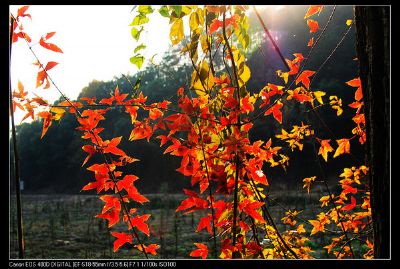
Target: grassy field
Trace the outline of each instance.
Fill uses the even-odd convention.
[[[123,247],[116,253],[112,251],[114,239],[107,227],[105,220],[93,217],[100,212],[103,205],[96,195],[23,195],[23,220],[26,258],[78,258],[83,259],[106,258],[145,258],[127,246]],[[148,213],[153,215],[148,221],[150,225],[152,234],[150,238],[142,234],[141,238],[145,244],[156,243],[160,245],[159,254],[156,258],[189,258],[190,251],[194,249],[194,242],[211,242],[211,238],[204,229],[200,234],[195,232],[199,217],[197,213],[188,215],[176,214],[175,209],[185,196],[178,194],[154,194],[146,196],[152,201],[139,209],[140,213]],[[270,202],[270,209],[280,231],[291,228],[282,224],[280,220],[284,215],[283,205],[289,209],[303,210],[302,217],[313,216],[318,204],[318,197],[308,196],[298,192],[286,192],[276,198],[277,203]],[[10,258],[17,258],[18,252],[18,247],[16,239],[16,229],[15,197],[11,197],[10,212]],[[322,237],[310,242],[312,247],[327,239]],[[315,253],[317,257],[325,258],[325,253]],[[124,231],[127,226],[122,223],[119,231]],[[309,227],[305,224],[305,228],[309,231]],[[118,230],[118,224],[113,230]]]

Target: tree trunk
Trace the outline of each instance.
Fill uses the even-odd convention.
[[[370,171],[371,202],[374,236],[374,254],[375,258],[390,258],[390,87],[390,6],[376,6],[372,7],[364,6],[357,6],[355,9],[355,16],[357,43],[357,51],[360,67],[360,76],[362,83],[365,107],[366,127],[367,140],[366,145],[366,158]]]

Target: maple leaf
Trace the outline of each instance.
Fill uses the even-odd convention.
[[[321,145],[319,149],[318,155],[322,155],[322,156],[327,163],[328,156],[328,153],[333,151],[333,149],[329,143],[330,141],[330,139],[326,139],[328,140],[318,140]]]
[[[285,59],[290,69],[288,74],[291,75],[297,74],[299,70],[299,63],[295,62],[296,61],[291,61],[287,59]]]
[[[310,192],[310,187],[312,182],[315,181],[316,177],[317,176],[311,176],[313,177],[305,178],[303,180],[304,183],[303,188],[306,188],[307,186],[308,195]]]
[[[310,38],[310,39],[307,44],[308,47],[312,47],[314,43],[314,37]]]
[[[305,92],[305,89],[302,87],[297,87],[296,89],[292,91],[293,90],[288,90],[289,95],[287,98],[287,100],[291,100],[293,98],[302,103],[307,102],[311,102],[312,100],[312,98],[306,94],[302,93],[300,93],[300,91]]]
[[[201,218],[197,228],[196,231],[197,232],[201,231],[202,229],[206,228],[207,230],[210,234],[212,233],[211,226],[211,220],[210,216],[206,216]]]
[[[128,223],[128,229],[130,229],[133,227],[135,227],[142,232],[148,236],[150,236],[150,231],[148,225],[144,222],[148,220],[151,215],[152,214],[145,214],[141,216],[139,215],[138,215],[134,217],[131,217],[129,222]]]
[[[25,17],[25,16],[30,18],[31,19],[32,19],[30,14],[27,14],[25,13],[30,6],[24,6],[20,8],[19,8],[17,12],[17,19],[19,22],[19,17]]]
[[[308,90],[310,82],[309,77],[315,74],[315,71],[305,70],[297,77],[296,82],[296,86],[300,81]]]
[[[125,232],[112,232],[111,235],[117,238],[114,242],[114,246],[113,251],[115,252],[123,245],[127,243],[133,244],[132,243],[132,235],[124,233]]]
[[[316,100],[321,104],[323,104],[322,96],[325,96],[326,94],[325,92],[321,91],[314,91],[313,94]]]
[[[351,203],[341,208],[344,211],[348,211],[353,209],[356,205],[356,200],[353,195],[351,198]]]
[[[119,222],[119,220],[120,210],[115,209],[108,212],[99,214],[94,217],[99,218],[103,218],[108,220],[108,228],[110,228],[114,225]]]
[[[349,139],[344,139],[346,138],[337,140],[338,146],[333,157],[335,158],[340,155],[346,153],[350,153],[350,143]]]
[[[50,126],[51,126],[52,120],[52,114],[50,112],[46,111],[42,111],[37,114],[38,116],[43,118],[43,127],[41,137],[41,140],[45,134]]]
[[[153,120],[155,120],[163,116],[163,112],[157,108],[153,108],[149,110],[149,118]]]
[[[202,259],[206,259],[208,254],[208,248],[205,244],[199,243],[194,243],[198,249],[192,251],[189,255],[192,257],[202,257]]]
[[[343,189],[343,193],[347,194],[348,193],[356,194],[358,191],[358,189],[353,187],[349,185],[344,184],[342,187]]]
[[[255,210],[259,208],[265,203],[256,201],[254,202],[250,202],[243,207],[243,211],[247,214],[251,216],[252,218],[257,220],[261,223],[265,223],[265,221],[259,212],[258,212]],[[242,201],[245,202],[246,200]]]
[[[129,138],[130,141],[137,140],[145,138],[149,141],[153,131],[151,127],[145,123],[138,123],[134,129],[132,131]]]
[[[84,145],[82,148],[84,151],[88,153],[88,155],[85,159],[82,165],[82,168],[85,164],[89,159],[96,151],[95,147],[90,145]]]
[[[114,98],[118,105],[119,104],[123,104],[122,100],[123,101],[128,95],[129,94],[120,94],[119,91],[118,84],[115,89]]]
[[[251,176],[255,182],[258,182],[267,186],[269,185],[266,177],[264,173],[261,169],[252,169],[251,172]]]
[[[322,203],[321,207],[326,206],[327,206],[330,200],[330,199],[329,195],[325,195],[327,196],[322,196],[319,201]]]
[[[355,99],[356,101],[360,101],[363,97],[362,90],[362,86],[361,81],[359,77],[356,78],[346,82],[346,84],[352,87],[356,87],[357,89],[355,93]]]
[[[313,228],[310,234],[311,235],[315,234],[319,232],[323,232],[325,231],[324,229],[324,225],[318,220],[309,220],[309,221],[313,227]]]
[[[280,123],[282,123],[282,112],[280,110],[283,106],[283,102],[282,104],[279,100],[278,102],[266,111],[264,115],[266,115],[266,116],[272,113],[273,117]]]
[[[51,32],[49,33],[48,33],[44,36],[42,36],[39,42],[40,45],[45,48],[49,50],[51,50],[55,52],[63,53],[63,51],[57,46],[54,44],[45,42],[49,39],[53,36],[54,36],[55,32]]]
[[[143,244],[145,252],[151,254],[155,256],[157,255],[156,251],[160,246],[156,244],[151,244],[147,246]],[[139,251],[143,251],[142,246],[140,245],[135,245],[135,246]]]
[[[308,9],[304,17],[304,19],[306,19],[312,16],[317,13],[319,14],[322,10],[324,6],[322,5],[311,5]]]
[[[110,141],[105,141],[106,145],[104,149],[103,150],[104,153],[111,153],[115,155],[123,156],[126,155],[125,152],[118,148],[117,149],[117,145],[121,142],[122,136],[116,138],[114,138]]]
[[[316,32],[318,30],[319,26],[317,21],[310,19],[308,20],[307,21],[307,25],[308,25],[310,29],[310,33]]]
[[[150,201],[146,198],[146,197],[139,193],[136,187],[135,186],[131,186],[128,191],[128,196],[135,201],[142,204],[148,202]]]

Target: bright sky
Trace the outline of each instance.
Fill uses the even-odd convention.
[[[93,80],[101,80],[106,81],[122,74],[133,74],[138,71],[137,67],[129,62],[134,53],[136,46],[143,43],[148,47],[140,52],[148,59],[155,54],[159,54],[154,59],[161,59],[162,55],[171,45],[169,38],[169,19],[163,17],[156,11],[150,15],[150,20],[137,43],[132,37],[130,24],[138,12],[132,12],[133,6],[113,5],[31,5],[27,12],[32,15],[32,20],[26,17],[21,20],[25,31],[33,39],[32,48],[44,65],[49,61],[55,61],[60,64],[50,70],[49,74],[63,93],[70,99],[76,99],[81,90]],[[12,88],[16,90],[19,79],[28,91],[35,93],[51,103],[58,99],[60,95],[53,85],[48,89],[36,88],[36,79],[38,68],[32,64],[35,60],[25,41],[21,39],[12,45],[11,74]],[[39,44],[40,37],[50,32],[57,32],[48,42],[53,43],[60,47],[64,53],[56,53],[43,48]],[[25,113],[25,112],[18,110],[15,116],[18,125]],[[10,12],[16,16],[19,6],[11,5]],[[279,10],[284,6],[274,6],[275,10]],[[152,6],[157,10],[161,6]],[[145,61],[142,70],[147,65]]]
[[[130,63],[130,59],[134,54],[135,47],[143,42],[147,45],[146,49],[141,51],[148,59],[156,53],[160,55],[167,50],[170,45],[169,36],[169,20],[156,13],[150,16],[150,22],[145,28],[138,43],[132,38],[129,25],[137,13],[131,11],[134,6],[110,5],[87,6],[61,5],[31,5],[27,12],[32,15],[32,21],[25,17],[22,22],[26,31],[31,37],[34,44],[32,48],[44,64],[50,61],[55,61],[60,64],[49,71],[51,76],[59,88],[71,99],[75,99],[83,87],[87,86],[91,80],[111,80],[114,76],[118,76],[122,74],[134,74],[138,70],[136,66]],[[50,102],[57,100],[60,96],[53,86],[48,89],[35,89],[36,83],[36,76],[38,68],[32,64],[35,60],[26,43],[21,39],[12,46],[12,65],[11,69],[13,90],[17,88],[18,79],[22,82],[26,90],[32,91]],[[43,48],[38,43],[40,36],[53,31],[57,33],[47,42],[56,44],[63,50],[63,54],[50,51]],[[19,6],[10,6],[10,11],[16,16]],[[15,116],[17,125],[22,118],[23,112]]]

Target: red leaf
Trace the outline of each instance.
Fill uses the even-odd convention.
[[[147,246],[143,245],[144,246],[145,252],[151,254],[155,256],[157,255],[156,251],[160,246],[156,244],[151,244]],[[137,247],[139,251],[143,251],[142,246],[140,245],[135,245],[135,247]]]
[[[278,101],[275,105],[268,109],[265,113],[265,115],[268,115],[272,113],[274,118],[280,123],[282,123],[282,112],[280,110],[283,106],[283,104],[282,103]]]
[[[111,235],[117,238],[114,242],[114,252],[116,252],[120,247],[126,243],[128,243],[132,244],[132,235],[128,234],[121,232],[123,233],[116,232],[112,232]]]
[[[26,12],[26,10],[30,7],[28,6],[24,6],[20,8],[19,7],[17,14],[17,19],[18,21],[18,17],[23,17],[27,16],[27,17],[31,18],[31,15],[29,14],[24,13]]]
[[[356,194],[358,191],[358,189],[353,187],[349,185],[344,185],[342,186],[343,190],[343,193],[349,193]]]
[[[309,77],[316,73],[314,72],[316,71],[305,70],[300,74],[296,80],[296,86],[300,81],[308,90],[310,82]]]
[[[122,100],[123,101],[128,95],[129,94],[119,94],[119,92],[118,85],[117,85],[115,90],[114,97],[118,105],[119,104],[123,104]]]
[[[96,151],[96,150],[93,146],[89,145],[84,145],[82,148],[84,151],[88,153],[88,155],[85,159],[82,165],[83,166]]]
[[[343,211],[348,211],[353,209],[356,205],[356,200],[352,195],[351,199],[351,203],[343,207],[342,208]]]
[[[145,214],[141,216],[139,215],[130,218],[130,222],[128,222],[128,229],[132,229],[130,228],[135,227],[139,230],[144,233],[148,236],[150,236],[150,231],[148,225],[144,222],[148,220],[151,215],[152,214]]]
[[[198,232],[205,228],[207,229],[207,230],[210,234],[212,233],[211,226],[211,220],[210,216],[206,216],[201,218],[197,228],[196,232]]]
[[[202,259],[206,259],[206,258],[208,254],[208,248],[205,244],[199,243],[194,243],[198,249],[195,250],[190,253],[190,256],[193,257],[202,257]]]
[[[318,30],[319,26],[318,22],[314,20],[310,19],[308,20],[307,21],[307,25],[308,25],[310,29],[310,33],[316,32]]]
[[[308,9],[305,15],[304,19],[305,19],[312,16],[317,13],[320,13],[322,10],[324,6],[322,5],[311,5]]]

